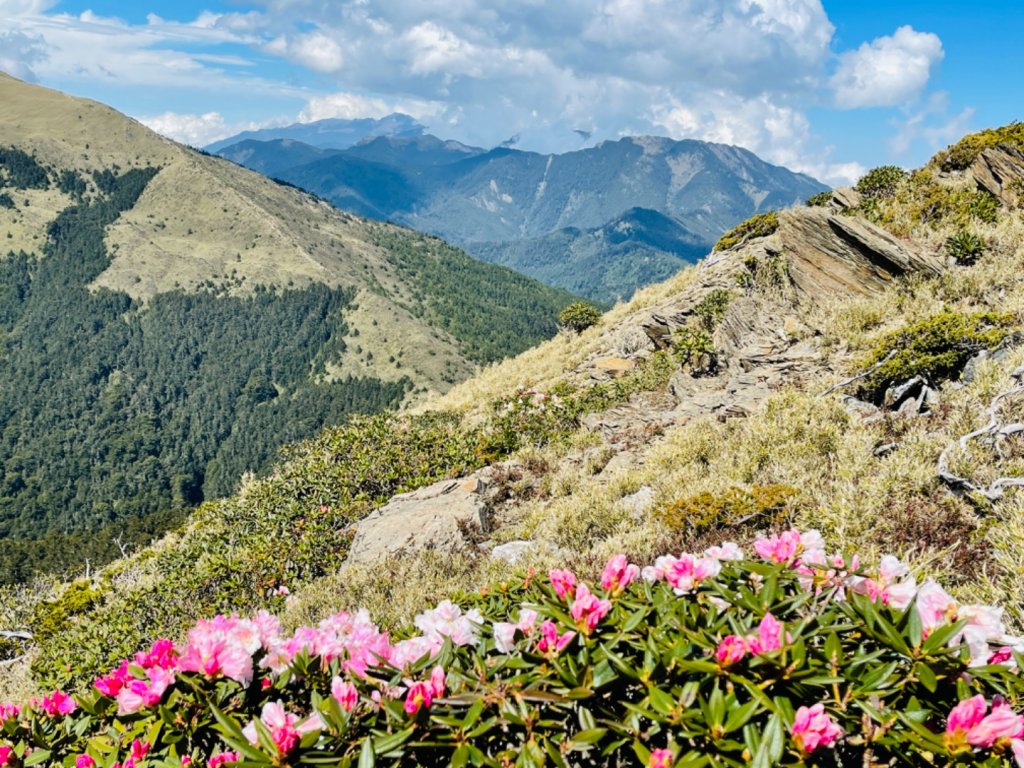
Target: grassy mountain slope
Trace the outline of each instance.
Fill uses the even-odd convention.
[[[145,538],[182,516],[187,506],[233,491],[243,473],[263,469],[282,446],[356,414],[397,407],[408,395],[447,388],[479,364],[497,359],[554,333],[557,311],[572,298],[507,270],[480,263],[444,243],[389,225],[367,222],[228,162],[174,144],[108,108],[5,78],[0,76],[0,233],[6,234],[6,256],[0,258],[0,489],[4,579],[23,580],[37,567],[55,568],[90,557],[95,564],[119,552],[111,537],[93,541],[90,532],[122,526]]]
[[[747,542],[757,530],[790,524],[820,528],[831,548],[900,553],[918,578],[941,576],[963,602],[1001,602],[1016,629],[1024,626],[1019,550],[1024,543],[1024,497],[1012,489],[992,499],[940,478],[938,462],[961,437],[985,423],[993,396],[1014,389],[1011,374],[1024,360],[1020,329],[1024,312],[1024,229],[1010,178],[999,199],[979,187],[975,169],[940,176],[936,164],[883,190],[864,183],[862,199],[847,191],[823,209],[787,211],[770,230],[638,294],[579,336],[565,334],[482,372],[409,416],[378,417],[324,433],[294,449],[271,477],[250,484],[236,497],[203,506],[181,531],[84,579],[6,595],[3,625],[37,632],[27,657],[7,671],[7,687],[32,686],[28,664],[47,683],[83,681],[156,635],[181,633],[199,614],[270,607],[290,626],[363,604],[380,620],[402,622],[426,605],[508,579],[529,566],[570,565],[588,579],[614,551],[642,562],[666,551],[693,550],[726,538]],[[451,550],[410,552],[373,565],[344,566],[353,523],[395,493],[487,466],[493,527]],[[978,487],[1024,471],[1011,431],[998,448],[979,440],[953,451],[948,468]],[[925,376],[935,390],[927,402],[894,401],[893,387],[916,374]],[[514,566],[485,554],[496,543],[527,541],[526,557]],[[1020,422],[1022,405],[1014,396],[1002,400],[1001,422]],[[609,378],[604,362],[612,355],[634,363],[621,378]],[[840,290],[812,289],[843,274],[859,278]],[[557,394],[541,407],[520,392],[525,387]],[[277,588],[284,583],[293,593],[286,604]]]

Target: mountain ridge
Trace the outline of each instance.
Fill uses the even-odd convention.
[[[633,207],[649,208],[671,218],[709,247],[725,230],[754,213],[797,203],[826,188],[811,178],[765,162],[741,147],[647,136],[627,137],[560,154],[544,154],[505,147],[486,149],[465,146],[426,134],[415,137],[380,136],[324,157],[300,147],[238,145],[221,148],[222,155],[236,162],[272,169],[275,176],[361,214],[401,223],[450,239],[480,258],[515,264],[518,270],[603,301],[630,294],[639,286],[664,277],[674,255],[669,250],[650,254],[660,266],[653,270],[629,262],[631,254],[613,250],[595,251],[593,240],[576,243],[565,238],[569,230],[593,231],[609,225]],[[593,283],[566,280],[570,267],[557,274],[530,264],[526,244],[547,238],[546,249],[558,241],[567,253],[589,249]],[[516,259],[501,254],[521,253]]]

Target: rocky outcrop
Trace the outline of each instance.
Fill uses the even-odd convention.
[[[1007,208],[1016,208],[1024,196],[1024,152],[1014,147],[1006,145],[983,150],[970,168],[970,172],[980,189],[987,191],[999,199]]]
[[[350,547],[347,564],[365,563],[405,550],[442,549],[458,549],[466,543],[465,530],[475,527],[486,531],[489,523],[484,495],[485,485],[479,478],[473,477],[444,481],[411,492],[394,496],[389,502],[358,522],[355,527],[355,536]]]
[[[937,275],[941,270],[940,262],[864,219],[835,214],[823,209],[802,208],[781,212],[779,231],[764,247],[770,252],[774,250],[787,258],[790,278],[795,288],[811,301],[818,301],[836,296],[867,295],[881,290],[894,278],[913,272]]]

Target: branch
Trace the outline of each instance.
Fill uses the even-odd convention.
[[[953,450],[966,451],[972,440],[988,435],[993,436],[994,447],[999,457],[1003,459],[1002,441],[1007,437],[1024,431],[1024,424],[1016,423],[1001,426],[998,412],[1002,401],[1010,397],[1024,394],[1024,366],[1014,371],[1011,376],[1017,382],[1016,386],[995,396],[987,408],[988,420],[986,425],[963,436],[957,441],[947,446],[941,453],[937,463],[937,473],[940,479],[952,488],[980,494],[991,501],[1001,498],[1005,489],[1011,487],[1024,487],[1024,477],[1001,477],[986,486],[978,486],[966,478],[958,476],[949,470],[949,458]]]
[[[818,397],[824,397],[839,389],[841,389],[859,380],[866,378],[880,369],[883,365],[896,356],[899,350],[892,350],[880,361],[874,365],[858,374],[834,385],[821,393]]]
[[[26,631],[10,631],[0,630],[0,637],[10,639],[33,640],[33,633]]]

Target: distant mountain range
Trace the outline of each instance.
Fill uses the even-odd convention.
[[[479,258],[505,264],[535,278],[605,302],[628,298],[639,286],[660,280],[704,255],[723,232],[753,214],[798,203],[827,187],[810,177],[767,163],[743,148],[697,141],[644,136],[623,138],[573,152],[546,155],[503,147],[487,150],[427,135],[368,135],[349,147],[313,146],[294,139],[298,126],[288,138],[225,140],[212,149],[224,157],[317,194],[341,208],[373,218],[398,222],[454,241]],[[315,132],[317,123],[303,128]]]
[[[424,133],[424,127],[408,115],[394,113],[383,118],[343,119],[326,119],[308,123],[298,123],[286,126],[247,131],[209,145],[205,149],[213,153],[244,140],[268,141],[273,140],[284,140],[299,141],[314,147],[325,148],[347,148],[367,138],[384,135],[397,137],[416,136]]]

